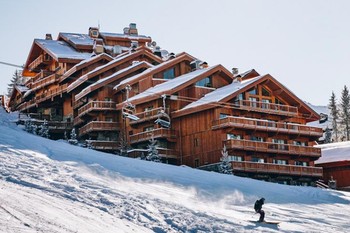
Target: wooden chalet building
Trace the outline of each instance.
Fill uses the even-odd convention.
[[[98,28],[90,28],[88,34],[68,33],[60,33],[56,41],[48,34],[45,40],[38,39],[34,40],[22,75],[29,78],[25,86],[16,88],[9,102],[12,111],[18,110],[40,120],[48,119],[51,132],[58,137],[74,128],[78,130],[79,139],[87,141],[92,148],[105,151],[114,151],[118,150],[131,157],[139,157],[147,154],[147,147],[151,138],[157,139],[158,151],[163,161],[168,163],[215,170],[221,157],[221,151],[225,144],[228,150],[233,168],[234,174],[290,184],[311,184],[322,176],[322,168],[314,167],[314,161],[322,155],[320,149],[313,147],[315,140],[322,136],[322,129],[305,125],[319,119],[319,115],[306,104],[270,75],[261,75],[254,70],[239,74],[229,71],[221,65],[211,66],[186,53],[173,54],[161,49],[149,37],[138,35],[136,24],[130,24],[122,34],[100,32]]]

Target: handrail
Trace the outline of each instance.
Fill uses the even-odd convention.
[[[277,104],[263,102],[259,101],[244,100],[240,100],[236,102],[235,103],[239,108],[248,110],[252,110],[270,113],[276,113],[280,114],[293,116],[298,114],[298,108],[293,106]]]
[[[111,101],[90,101],[85,105],[79,108],[78,111],[78,117],[82,117],[81,116],[86,114],[91,111],[96,110],[116,110],[115,105],[116,107],[116,103]]]

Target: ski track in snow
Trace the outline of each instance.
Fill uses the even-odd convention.
[[[131,168],[108,169],[97,163],[85,162],[78,159],[67,160],[67,150],[58,146],[53,149],[44,139],[28,134],[22,137],[39,144],[40,150],[28,149],[25,143],[16,143],[18,134],[27,134],[9,123],[9,119],[0,118],[2,125],[10,126],[13,132],[0,135],[0,226],[0,232],[125,232],[194,232],[346,232],[350,227],[348,219],[350,195],[342,192],[330,193],[313,188],[296,188],[244,179],[234,183],[226,180],[237,178],[225,176],[218,176],[225,184],[234,186],[224,188],[213,185],[217,180],[194,184],[180,176],[177,183],[176,178],[152,179],[160,170],[146,170],[138,171],[128,176],[125,170],[139,168],[131,162],[123,165]],[[257,196],[253,196],[254,189],[270,199],[264,206],[266,218],[282,222],[279,226],[258,224],[250,221],[258,219],[258,214],[254,214],[252,206]],[[230,191],[229,195],[218,195],[222,192]],[[144,167],[155,165],[146,161]],[[62,159],[57,160],[58,153],[62,153]],[[61,147],[72,146],[61,142]],[[142,176],[138,176],[139,172],[148,172]],[[285,190],[285,197],[281,196],[281,190]],[[187,171],[188,175],[201,176]],[[170,169],[170,167],[158,168],[153,169]],[[182,172],[183,168],[179,167],[178,172]],[[202,175],[211,174],[202,171]]]

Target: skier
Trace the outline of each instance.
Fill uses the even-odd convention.
[[[258,222],[262,222],[264,221],[265,213],[262,209],[262,205],[264,204],[265,198],[261,198],[261,199],[256,201],[254,207],[255,211],[260,214],[260,217]]]

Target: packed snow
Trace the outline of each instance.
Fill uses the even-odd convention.
[[[51,232],[55,233],[72,232],[155,232],[159,233],[164,232],[347,232],[350,227],[349,217],[350,209],[350,193],[307,187],[288,186],[193,169],[185,166],[175,166],[117,156],[71,145],[64,141],[54,141],[27,133],[13,122],[17,114],[7,114],[2,108],[0,114],[0,232]],[[260,224],[255,222],[259,217],[253,210],[254,201],[262,197],[266,199],[264,207],[267,221],[279,221],[279,225]]]

